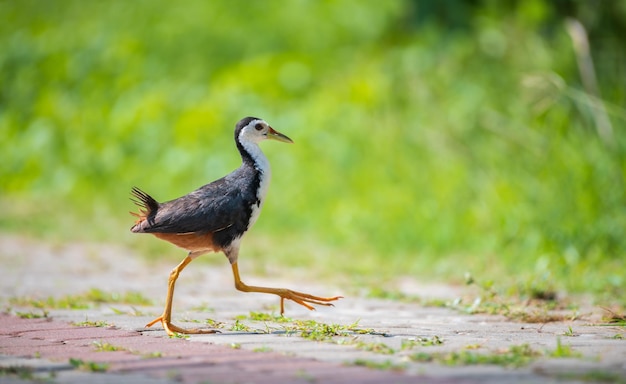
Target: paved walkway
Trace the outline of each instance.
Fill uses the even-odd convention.
[[[167,275],[173,264],[146,265],[142,258],[125,248],[90,244],[52,245],[12,236],[0,236],[0,303],[5,314],[0,315],[0,383],[17,383],[47,380],[60,383],[127,383],[344,383],[394,383],[427,382],[431,383],[626,382],[626,328],[617,326],[598,326],[601,310],[596,308],[581,309],[576,320],[539,324],[511,322],[499,316],[468,315],[452,309],[421,306],[413,303],[346,297],[335,306],[311,312],[287,302],[286,315],[292,319],[285,322],[257,318],[258,314],[271,315],[278,304],[277,298],[267,295],[240,293],[234,290],[228,266],[200,262],[184,271],[177,287],[174,317],[177,324],[186,327],[206,326],[208,321],[219,327],[221,334],[191,335],[188,339],[168,338],[159,326],[147,329],[142,326],[161,312]],[[44,318],[24,318],[44,315],[44,310],[29,305],[29,299],[64,298],[81,295],[94,289],[103,294],[138,292],[160,305],[146,306],[108,302],[82,309],[46,309]],[[291,287],[325,295],[343,294],[336,288],[274,278],[248,276],[242,271],[244,280],[249,283]],[[468,293],[444,286],[420,286],[410,280],[401,284],[404,291],[424,297],[452,300]],[[316,341],[301,332],[323,325],[334,325],[340,335]],[[500,359],[500,364],[468,364],[479,355]],[[533,354],[529,362],[516,366],[523,356]],[[526,344],[526,352],[518,352]]]

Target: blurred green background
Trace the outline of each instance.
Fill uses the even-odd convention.
[[[263,143],[275,173],[264,212],[242,247],[242,263],[253,263],[262,272],[280,266],[308,268],[313,276],[351,276],[350,283],[383,284],[398,276],[461,282],[465,271],[507,286],[542,286],[573,292],[592,292],[613,300],[626,288],[624,257],[626,250],[626,125],[626,2],[581,0],[467,1],[350,0],[186,1],[4,1],[0,2],[0,230],[56,241],[99,241],[123,243],[149,254],[181,259],[184,253],[147,236],[131,236],[129,189],[136,184],[161,201],[176,198],[236,168],[240,160],[231,136],[235,122],[246,115],[259,116],[295,141],[295,145]]]

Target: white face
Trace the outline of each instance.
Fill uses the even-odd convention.
[[[263,120],[257,119],[258,120],[253,120],[245,127],[241,131],[239,135],[240,141],[247,141],[257,143],[263,140],[268,139],[268,134],[270,131],[270,127],[268,123]]]

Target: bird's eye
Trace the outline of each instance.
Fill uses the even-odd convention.
[[[255,128],[257,131],[261,131],[263,129],[263,125],[261,123],[257,123],[255,126]]]

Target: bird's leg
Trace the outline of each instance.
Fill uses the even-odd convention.
[[[180,273],[193,259],[189,254],[182,262],[171,271],[168,282],[168,288],[165,308],[163,314],[146,325],[146,327],[150,327],[158,322],[161,322],[163,327],[168,335],[172,336],[177,333],[186,334],[194,334],[215,333],[218,331],[212,330],[190,329],[181,328],[171,323],[171,316],[173,301],[175,283]]]
[[[273,294],[277,295],[281,298],[280,303],[280,312],[282,316],[284,313],[284,299],[291,300],[311,310],[315,309],[312,305],[334,306],[330,302],[342,298],[342,296],[338,296],[326,298],[315,296],[309,294],[282,288],[273,288],[253,286],[249,286],[242,282],[239,274],[237,262],[236,261],[231,264],[234,277],[236,290],[237,289],[244,292],[255,292]]]

